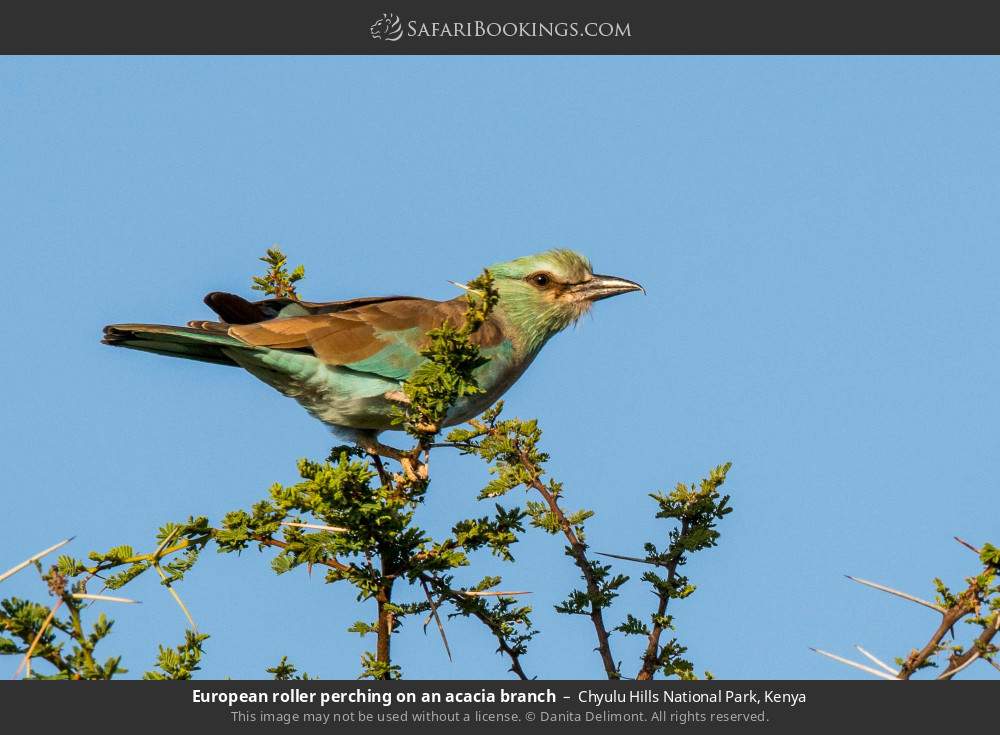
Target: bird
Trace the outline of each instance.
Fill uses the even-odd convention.
[[[365,448],[377,446],[380,432],[402,428],[393,422],[395,399],[408,376],[426,359],[420,352],[427,344],[427,332],[449,321],[456,326],[461,325],[469,301],[466,293],[445,301],[406,296],[365,297],[339,301],[313,302],[284,297],[252,301],[231,293],[211,292],[203,300],[219,317],[218,321],[193,320],[182,326],[151,324],[112,324],[103,328],[103,344],[240,368],[297,402],[341,438]],[[554,249],[488,266],[499,300],[472,339],[487,360],[472,373],[482,392],[460,398],[448,412],[441,426],[450,426],[470,420],[495,403],[527,369],[549,339],[584,316],[596,301],[645,288],[625,278],[595,274],[588,258],[570,249]]]

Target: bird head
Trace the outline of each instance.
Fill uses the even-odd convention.
[[[549,338],[577,320],[588,311],[595,301],[631,291],[644,291],[642,286],[632,281],[617,277],[594,274],[589,260],[575,251],[564,249],[557,249],[489,266],[500,296],[497,308],[524,337],[529,349],[539,347]]]

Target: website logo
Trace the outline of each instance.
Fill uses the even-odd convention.
[[[380,40],[392,42],[398,41],[403,36],[403,28],[399,16],[392,13],[383,13],[380,19],[370,26],[371,37],[376,40]]]

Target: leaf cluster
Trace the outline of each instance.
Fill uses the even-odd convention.
[[[300,265],[291,271],[287,270],[287,258],[279,247],[267,248],[266,255],[259,259],[268,266],[267,272],[262,276],[253,276],[251,288],[277,298],[300,299],[294,285],[303,278],[305,274],[304,266]]]
[[[203,653],[203,643],[210,636],[187,629],[185,633],[185,640],[176,647],[159,646],[155,670],[144,672],[143,680],[188,680],[192,678],[192,674],[200,669],[200,664]]]
[[[460,399],[483,393],[474,376],[474,371],[488,362],[488,358],[482,355],[474,339],[475,334],[488,317],[500,297],[488,270],[467,284],[467,308],[461,325],[453,325],[448,321],[427,332],[427,345],[420,351],[425,360],[412,373],[403,386],[404,399],[394,409],[393,422],[419,441],[426,442],[438,432],[449,411]]]
[[[651,541],[644,544],[645,556],[640,561],[653,567],[642,574],[642,578],[651,588],[658,601],[657,609],[649,617],[650,626],[631,614],[615,629],[627,635],[645,636],[648,642],[642,661],[642,671],[651,676],[656,669],[665,677],[675,676],[687,680],[696,678],[693,665],[685,656],[687,648],[671,637],[666,643],[659,642],[663,632],[675,630],[674,617],[665,613],[671,601],[687,599],[697,589],[680,570],[688,561],[690,554],[716,546],[720,535],[716,527],[718,522],[733,510],[729,505],[730,496],[721,494],[720,490],[731,467],[731,462],[712,468],[708,477],[690,485],[679,482],[671,492],[656,492],[649,494],[659,507],[655,517],[673,522],[668,534],[666,547],[660,550]]]

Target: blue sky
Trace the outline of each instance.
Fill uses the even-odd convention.
[[[1000,543],[995,497],[997,453],[996,309],[1000,268],[1000,60],[993,58],[5,58],[0,63],[0,231],[5,269],[0,453],[5,471],[1,569],[72,533],[74,555],[123,543],[146,549],[161,522],[250,506],[274,481],[294,481],[297,457],[325,457],[330,435],[295,404],[233,369],[111,349],[97,343],[103,324],[123,321],[178,322],[211,316],[200,300],[210,289],[246,293],[259,253],[277,242],[308,271],[302,294],[317,300],[398,292],[443,298],[489,263],[560,245],[589,254],[597,270],[641,281],[649,292],[599,303],[592,318],[553,340],[506,398],[510,414],[539,417],[553,476],[565,482],[568,506],[595,509],[588,531],[595,550],[631,554],[667,533],[645,493],[702,477],[713,465],[730,460],[733,513],[723,521],[720,547],[697,555],[687,568],[699,591],[675,609],[679,633],[697,667],[727,678],[838,678],[858,673],[810,653],[809,645],[848,655],[856,642],[887,659],[924,644],[938,622],[933,613],[844,580],[849,573],[930,597],[935,575],[956,586],[979,565],[951,536]],[[323,678],[353,678],[366,643],[343,629],[370,614],[347,588],[298,572],[276,578],[264,552],[237,557],[209,553],[179,589],[208,640],[204,676],[259,677],[282,656]],[[577,580],[558,538],[530,531],[511,567],[484,555],[459,580],[502,572],[508,587],[531,590],[540,635],[523,663],[541,678],[601,676],[588,621],[551,612]],[[478,623],[449,622],[455,662],[414,621],[393,644],[406,676],[428,678],[505,677],[505,664]],[[179,643],[186,623],[166,592],[150,577],[127,588],[145,604],[107,610],[119,622],[104,647],[138,675],[152,664],[157,642]],[[443,534],[457,517],[485,512],[475,497],[486,476],[477,460],[437,453],[422,525]],[[610,614],[611,622],[651,611],[653,600],[631,565],[636,578]],[[0,592],[45,599],[39,581],[22,572]],[[639,643],[614,640],[626,674],[638,669]],[[969,675],[997,676],[984,664]]]

